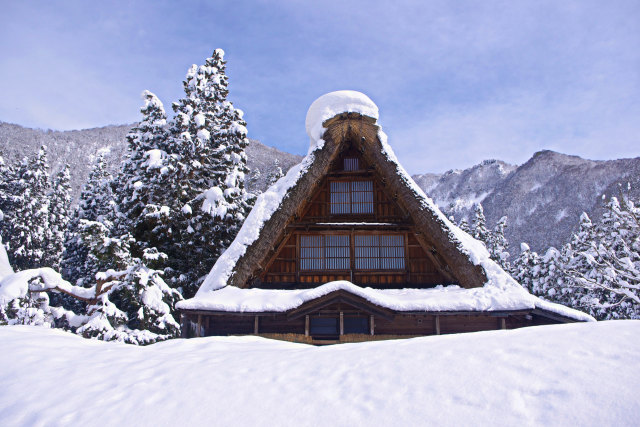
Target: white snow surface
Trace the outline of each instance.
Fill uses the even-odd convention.
[[[307,302],[339,290],[343,290],[363,298],[376,305],[398,311],[421,311],[430,312],[459,311],[504,311],[540,308],[581,321],[594,321],[591,316],[564,306],[547,302],[533,296],[520,287],[511,287],[503,290],[492,286],[467,289],[455,285],[443,286],[427,289],[384,289],[362,288],[348,281],[335,281],[310,289],[287,290],[269,289],[245,289],[229,286],[179,303],[179,309],[205,310],[254,313],[261,312],[285,312],[298,307]]]
[[[310,143],[312,150],[321,139],[325,131],[322,125],[324,121],[330,119],[339,114],[346,112],[355,112],[376,119],[379,117],[378,108],[372,100],[364,94],[356,91],[346,90],[341,90],[328,93],[320,97],[312,103],[307,113],[305,123],[306,131],[310,138]]]
[[[198,305],[203,308],[217,304],[213,292],[226,286],[237,262],[247,249],[258,237],[265,223],[279,207],[289,191],[306,172],[315,159],[315,152],[323,147],[322,137],[324,130],[322,123],[326,120],[344,112],[357,112],[378,119],[378,107],[364,94],[353,91],[337,91],[321,96],[310,106],[306,120],[307,132],[312,140],[309,153],[301,163],[291,168],[288,173],[258,197],[254,206],[235,239],[226,251],[222,254],[205,279],[194,298],[176,303],[176,308],[185,309]],[[480,265],[484,270],[488,279],[479,292],[484,294],[485,301],[492,300],[495,307],[514,304],[514,296],[521,295],[518,304],[528,307],[542,305],[547,309],[556,313],[582,320],[594,320],[590,316],[557,304],[548,303],[530,295],[507,273],[498,264],[493,261],[484,245],[460,229],[447,218],[415,182],[401,165],[387,141],[387,136],[380,126],[378,136],[382,146],[382,152],[396,167],[396,173],[412,190],[415,196],[421,202],[421,209],[430,211],[444,226],[450,240],[467,256],[474,265]],[[443,311],[451,311],[457,308],[446,308],[445,302],[452,302],[453,306],[457,305],[441,287],[441,292],[432,294],[433,298],[442,297],[442,302],[433,302]]]
[[[635,426],[640,415],[640,403],[636,393],[639,382],[640,322],[627,320],[533,327],[520,329],[319,347],[268,340],[260,337],[214,337],[169,341],[143,347],[89,340],[59,330],[24,326],[0,326],[0,417],[3,426],[62,425],[76,426],[171,425],[296,426],[319,425],[351,426],[452,425]]]
[[[0,236],[0,282],[5,277],[9,275],[14,273],[9,261],[7,253],[3,243],[2,244],[2,239]]]

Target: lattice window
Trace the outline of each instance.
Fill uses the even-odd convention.
[[[356,235],[354,243],[355,254],[355,269],[360,270],[370,270],[374,269],[383,270],[400,270],[405,268],[405,260],[404,239],[404,235]]]
[[[359,159],[357,158],[350,158],[346,157],[348,158],[344,158],[344,171],[355,171],[359,170]]]
[[[373,213],[373,181],[354,181],[350,182],[344,181],[332,181],[330,184],[330,210],[331,214],[368,214]]]
[[[300,247],[300,266],[301,270],[350,270],[350,260],[349,235],[331,235],[309,236],[301,236]]]

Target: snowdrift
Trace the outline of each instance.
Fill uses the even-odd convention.
[[[486,332],[323,347],[272,341],[255,337],[206,338],[170,341],[143,347],[87,340],[58,330],[22,326],[0,327],[0,419],[4,426],[39,425],[322,425],[581,425],[636,425],[640,412],[636,391],[640,376],[638,360],[640,321],[614,321],[525,328],[519,330]]]

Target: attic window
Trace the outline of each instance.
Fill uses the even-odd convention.
[[[373,213],[373,181],[332,181],[330,184],[330,210],[331,214],[369,214]]]
[[[355,171],[359,170],[359,159],[357,158],[344,158],[344,171]]]
[[[354,244],[355,254],[355,268],[358,270],[400,270],[405,268],[404,235],[356,235]]]
[[[350,269],[350,260],[349,235],[330,235],[308,236],[302,235],[300,243],[300,264],[301,270],[346,270]]]

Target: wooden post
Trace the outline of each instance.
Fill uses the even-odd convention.
[[[202,335],[202,316],[200,313],[198,316],[197,324],[196,337],[201,337]]]
[[[344,335],[344,316],[342,311],[340,311],[340,330],[339,332],[340,336]]]
[[[180,318],[181,322],[181,338],[188,338],[188,322],[187,317],[185,314],[181,314]]]
[[[506,328],[506,318],[502,317],[501,319],[500,317],[500,329],[501,329],[505,330]]]
[[[305,336],[309,337],[309,325],[310,321],[309,319],[309,315],[306,315],[305,318]]]
[[[374,320],[374,316],[372,315],[370,315],[370,335],[373,336],[374,334],[375,324]]]
[[[440,317],[441,316],[437,315],[435,317],[435,329],[436,335],[440,335],[441,334],[440,323]]]
[[[254,319],[254,333],[256,336],[259,332],[259,317],[256,315]]]

